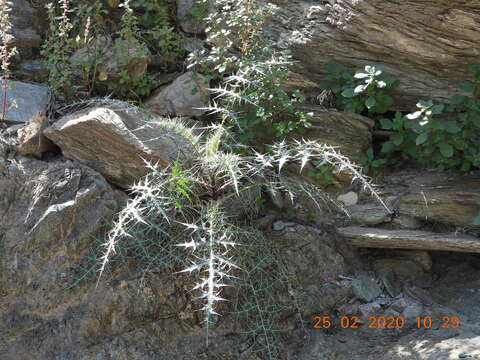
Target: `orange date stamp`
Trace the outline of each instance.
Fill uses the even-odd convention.
[[[443,316],[439,317],[423,316],[418,316],[412,319],[407,319],[401,316],[370,316],[364,322],[359,316],[317,316],[313,316],[313,328],[318,329],[340,328],[345,329],[367,328],[390,329],[415,328],[422,329],[452,329],[461,328],[462,322],[459,316]]]

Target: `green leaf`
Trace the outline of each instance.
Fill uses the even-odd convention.
[[[382,146],[381,152],[384,153],[388,153],[392,152],[395,148],[394,143],[391,141],[386,141]]]
[[[436,104],[438,105],[434,105],[431,110],[432,110],[432,114],[439,114],[443,111],[445,106],[442,104]]]
[[[416,145],[420,145],[424,143],[425,143],[425,142],[428,138],[428,137],[427,133],[423,133],[419,135],[416,139]]]
[[[342,96],[347,98],[351,98],[355,96],[354,89],[350,88],[345,89],[342,93]]]
[[[451,122],[447,122],[445,125],[445,130],[450,133],[454,134],[459,132],[461,129],[457,124],[456,122],[452,121]]]
[[[375,107],[376,101],[374,97],[369,97],[365,102],[365,107],[366,105],[367,109],[371,109],[374,105]]]
[[[454,151],[453,147],[449,144],[445,143],[440,143],[439,147],[440,151],[440,152],[443,156],[448,158],[449,157],[453,156]]]
[[[389,119],[385,118],[381,118],[380,121],[380,122],[382,129],[387,130],[389,130],[393,128],[393,122]]]
[[[467,97],[462,95],[456,94],[451,97],[451,103],[455,105],[457,105],[461,104],[467,99],[468,99]]]
[[[404,139],[403,136],[403,134],[399,133],[397,133],[393,135],[392,139],[394,144],[398,146],[402,144]]]

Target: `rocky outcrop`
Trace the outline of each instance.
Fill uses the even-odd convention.
[[[78,160],[96,170],[106,177],[109,181],[122,187],[128,187],[148,173],[145,162],[146,161],[166,167],[179,159],[186,166],[195,156],[195,150],[187,140],[169,128],[150,121],[143,114],[135,109],[121,111],[106,107],[95,107],[66,116],[55,123],[44,131],[45,135],[61,148],[63,153],[66,157]]]
[[[366,64],[381,63],[390,74],[400,79],[403,85],[399,89],[399,107],[413,110],[418,99],[444,100],[455,92],[458,85],[470,79],[470,74],[466,69],[467,63],[476,61],[475,57],[480,51],[478,40],[480,33],[478,25],[480,18],[480,2],[460,0],[448,1],[444,0],[432,2],[427,0],[386,2],[381,0],[351,0],[315,2],[303,0],[269,0],[278,7],[269,24],[269,31],[282,47],[291,49],[295,62],[295,85],[313,90],[321,81],[325,74],[325,64],[333,62],[342,64],[352,69],[363,68]]]
[[[371,146],[372,136],[371,132],[374,125],[374,121],[364,116],[325,109],[320,106],[308,105],[303,105],[298,108],[308,113],[313,113],[313,117],[309,121],[313,126],[308,128],[305,133],[299,134],[297,136],[329,145],[337,147],[342,154],[354,160],[357,160],[365,155],[366,150]]]
[[[473,225],[475,216],[480,212],[480,206],[475,202],[480,200],[480,178],[474,175],[473,176],[455,177],[448,180],[444,180],[437,177],[434,181],[423,182],[419,179],[411,185],[406,195],[401,197],[399,204],[399,213],[405,215],[411,216],[424,221],[445,223],[461,227]]]
[[[153,112],[159,115],[166,116],[198,116],[203,115],[206,111],[204,108],[208,105],[209,99],[209,82],[202,75],[189,72],[178,77],[170,84],[159,88],[145,101],[145,105]]]

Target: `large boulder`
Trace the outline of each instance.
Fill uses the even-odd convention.
[[[321,143],[337,147],[342,154],[354,160],[357,160],[365,155],[366,150],[371,146],[372,138],[372,130],[374,125],[374,121],[366,117],[356,114],[349,114],[333,110],[325,109],[321,106],[309,105],[303,105],[299,107],[303,111],[313,113],[313,117],[309,120],[312,125],[305,134],[298,135],[309,140],[315,140]]]
[[[187,165],[195,156],[195,150],[189,141],[166,126],[151,122],[139,110],[131,109],[116,110],[112,107],[96,107],[74,113],[64,117],[45,130],[44,134],[62,149],[64,155],[69,158],[76,159],[101,173],[111,182],[125,188],[133,184],[148,172],[145,161],[165,167],[178,160]]]
[[[146,106],[153,112],[159,115],[184,116],[198,116],[203,115],[206,111],[204,108],[208,105],[209,97],[209,82],[202,75],[188,72],[177,78],[170,84],[161,87],[154,92],[145,102]]]
[[[325,75],[325,63],[339,63],[353,69],[363,68],[366,64],[379,63],[384,65],[387,72],[400,79],[403,85],[399,89],[400,100],[397,105],[401,108],[414,109],[418,99],[431,98],[435,100],[443,100],[452,95],[460,83],[470,80],[471,75],[465,68],[469,62],[478,61],[475,57],[480,51],[478,39],[480,35],[479,20],[480,4],[478,0],[471,1],[457,0],[450,1],[444,0],[435,1],[421,0],[412,1],[352,0],[315,2],[302,0],[269,0],[278,7],[268,26],[270,34],[278,41],[280,46],[291,49],[294,60],[296,60],[294,81],[296,86],[304,86],[313,91]]]

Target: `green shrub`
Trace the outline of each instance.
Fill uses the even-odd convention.
[[[335,64],[328,64],[326,67],[328,74],[324,79],[321,87],[332,91],[335,95],[337,100],[337,105],[343,110],[349,113],[361,113],[367,110],[369,115],[382,114],[386,112],[393,103],[392,91],[400,84],[398,80],[384,73],[383,67],[368,65],[363,69],[355,72],[347,71],[339,65]]]
[[[393,118],[378,115],[386,113],[394,102],[391,92],[398,85],[399,81],[385,74],[380,66],[366,66],[364,70],[355,72],[345,71],[341,66],[335,65],[327,66],[328,75],[325,79],[324,88],[332,90],[337,97],[337,102],[341,108],[348,112],[361,113],[365,112],[377,121],[377,126],[384,130],[394,131],[389,139],[383,143],[381,152],[393,160],[393,155],[399,155],[403,158],[416,160],[425,165],[440,170],[453,169],[463,171],[468,171],[472,168],[480,166],[480,64],[470,64],[469,69],[474,73],[471,81],[461,86],[460,90],[469,95],[459,94],[454,94],[447,104],[435,104],[430,100],[417,102],[418,110],[405,116],[398,111]],[[372,150],[360,161],[370,172],[374,173],[380,169],[385,163],[384,159],[374,159]]]

